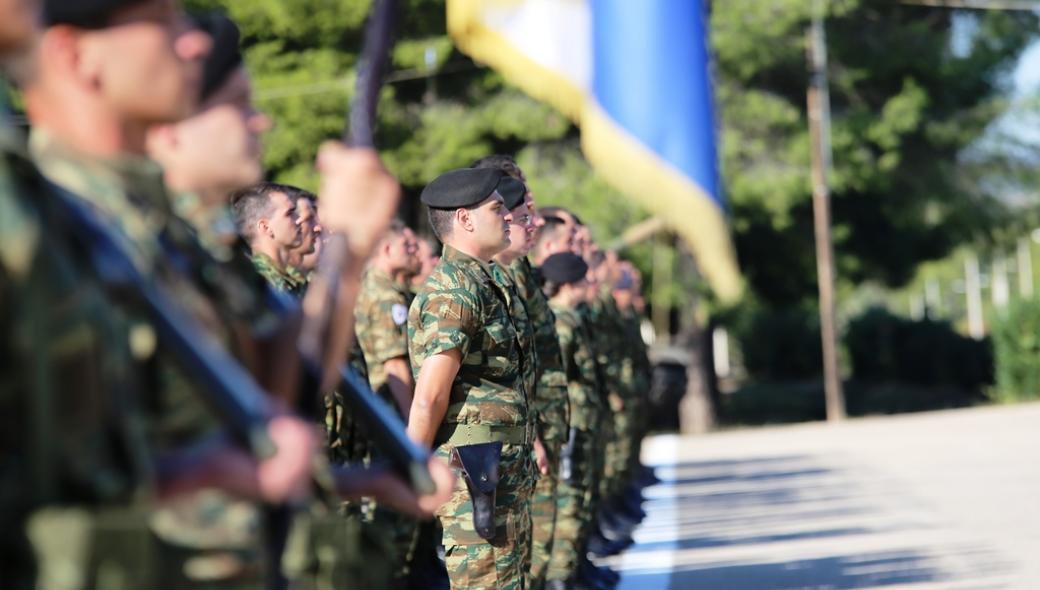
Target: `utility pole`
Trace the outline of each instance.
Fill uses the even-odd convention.
[[[985,335],[985,330],[983,314],[980,271],[978,257],[973,251],[965,260],[965,285],[967,314],[969,335],[976,340],[981,340]]]
[[[808,47],[810,70],[810,84],[807,97],[812,153],[812,179],[814,226],[817,265],[827,421],[842,421],[846,416],[845,404],[838,364],[835,277],[830,217],[829,173],[831,164],[829,86],[827,76],[827,56],[824,24],[825,0],[815,0],[811,24],[808,34]]]

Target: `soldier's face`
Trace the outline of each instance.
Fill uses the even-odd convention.
[[[272,213],[262,221],[265,225],[263,229],[269,238],[282,248],[291,249],[298,248],[301,242],[301,232],[297,222],[295,205],[284,193],[271,193]]]
[[[177,0],[147,0],[116,12],[105,29],[82,31],[80,56],[83,70],[104,96],[108,104],[128,120],[145,123],[165,123],[178,121],[191,114],[196,107],[203,59],[210,49],[211,42],[208,35],[190,26]]]
[[[229,78],[226,83],[203,104],[196,113],[179,123],[153,128],[149,135],[149,154],[159,162],[172,178],[179,178],[187,187],[199,189],[221,189],[215,194],[222,194],[261,181],[263,176],[259,135],[270,128],[270,120],[254,108],[251,101],[251,83],[245,68],[239,68]]]
[[[298,253],[304,256],[311,254],[315,251],[317,242],[317,234],[316,230],[317,224],[316,212],[313,206],[309,200],[305,198],[299,198],[296,203],[296,213],[297,225],[300,230],[300,243],[297,249]]]
[[[469,210],[469,226],[477,246],[490,252],[498,253],[508,247],[510,243],[510,224],[512,216],[505,206],[501,196],[496,190],[491,196],[475,208]]]
[[[511,211],[510,233],[509,238],[510,243],[507,251],[518,256],[526,256],[533,245],[535,226],[532,216],[529,209],[526,204],[522,204]]]
[[[391,235],[387,240],[385,253],[390,267],[396,272],[417,273],[421,266],[418,256],[418,245],[413,232],[406,227],[403,231]]]
[[[35,36],[39,34],[40,8],[39,3],[35,0],[0,0],[0,58],[28,47]]]

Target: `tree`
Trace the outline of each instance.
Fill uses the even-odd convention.
[[[1033,13],[968,12],[863,0],[831,1],[828,22],[834,148],[833,210],[838,276],[848,285],[874,280],[893,287],[906,283],[921,262],[941,258],[959,244],[992,226],[1000,217],[1003,206],[980,189],[979,168],[965,164],[963,156],[1004,110],[1008,71],[1036,30],[1037,18]],[[723,122],[723,166],[740,261],[754,292],[767,303],[780,306],[815,298],[805,91],[807,79],[804,46],[809,1],[792,0],[764,3],[753,0],[714,2],[712,28],[719,73],[719,97]]]

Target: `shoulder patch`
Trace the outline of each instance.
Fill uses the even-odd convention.
[[[408,316],[408,309],[404,304],[396,303],[391,308],[391,317],[395,324],[395,325],[400,326],[406,323]]]

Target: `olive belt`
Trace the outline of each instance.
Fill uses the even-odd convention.
[[[534,438],[534,431],[532,425],[494,425],[451,423],[441,426],[434,441],[439,445],[444,444],[454,446],[462,446],[495,442],[506,444],[526,445],[531,443]]]

